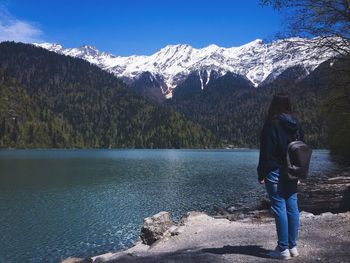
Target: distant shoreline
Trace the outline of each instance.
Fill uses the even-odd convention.
[[[219,148],[130,148],[124,147],[126,148],[19,148],[15,147],[17,148],[0,148],[0,152],[2,150],[259,150],[259,148],[240,147],[230,148],[221,147]],[[330,151],[329,149],[323,148],[316,148],[313,150],[322,151]]]

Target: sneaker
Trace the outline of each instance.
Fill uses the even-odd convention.
[[[295,257],[299,256],[299,253],[296,247],[296,246],[290,249],[289,250],[291,257]]]
[[[291,255],[289,249],[286,249],[282,251],[281,252],[277,245],[274,251],[269,252],[268,255],[269,256],[272,258],[278,259],[287,260],[291,259]]]

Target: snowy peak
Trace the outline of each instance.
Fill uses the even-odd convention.
[[[264,43],[262,39],[257,39],[255,40],[250,42],[239,47],[236,47],[236,49],[244,50],[257,48],[263,45],[264,45]]]
[[[168,45],[161,49],[157,53],[166,55],[173,54],[177,52],[186,52],[186,50],[189,51],[193,49],[190,45],[184,44],[178,44],[176,45]]]
[[[69,56],[81,58],[86,60],[93,64],[96,64],[101,67],[103,66],[108,58],[112,58],[114,57],[110,54],[104,53],[105,52],[100,52],[96,47],[88,45],[84,45],[78,48],[64,48],[60,45],[59,44],[43,43],[37,44],[39,43],[34,43],[35,46],[38,46],[57,53],[67,55]]]
[[[60,44],[54,43],[34,43],[35,46],[39,46],[45,49],[58,53],[62,53],[63,48]]]
[[[97,47],[85,45],[83,46],[82,46],[76,49],[72,49],[74,50],[83,56],[85,55],[92,56],[96,56],[100,55],[100,52],[95,48]]]
[[[186,79],[191,73],[196,72],[200,75],[203,90],[210,79],[211,72],[215,72],[215,76],[222,76],[229,72],[240,75],[248,79],[256,87],[263,83],[270,82],[277,78],[280,74],[289,68],[297,66],[304,69],[305,72],[310,72],[323,62],[335,56],[335,52],[322,50],[315,45],[315,39],[291,38],[268,43],[265,43],[262,39],[257,39],[244,45],[237,47],[224,48],[213,44],[203,48],[198,49],[186,44],[168,45],[161,49],[157,52],[149,56],[131,56],[121,57],[98,51],[94,46],[84,46],[77,48],[70,48],[66,49],[58,44],[45,43],[36,45],[55,52],[84,59],[112,73],[118,77],[131,84],[139,79],[143,72],[147,72],[157,78],[158,82],[162,83],[160,88],[163,95],[167,98],[171,97],[174,89]]]

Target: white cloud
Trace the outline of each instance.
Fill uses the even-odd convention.
[[[0,8],[0,23],[0,41],[4,41],[8,40],[12,41],[28,43],[38,42],[42,42],[42,38],[43,34],[42,30],[37,26],[29,22],[16,19],[11,16],[6,9]]]

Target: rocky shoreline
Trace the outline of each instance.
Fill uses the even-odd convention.
[[[311,177],[304,182],[301,183],[299,188],[300,192],[298,195],[299,201],[299,205],[301,210],[311,212],[316,214],[320,214],[326,212],[339,213],[343,212],[350,211],[350,167],[348,167],[339,172],[320,177]]]
[[[102,262],[269,262],[266,253],[276,245],[275,237],[274,220],[269,210],[269,202],[264,199],[259,207],[251,208],[235,209],[231,207],[225,208],[216,207],[217,215],[211,216],[201,212],[190,212],[184,215],[177,225],[173,222],[169,213],[161,212],[144,220],[139,239],[134,246],[126,250],[83,259],[69,258],[63,261],[64,263],[91,262],[97,263]],[[350,244],[350,211],[350,188],[350,166],[336,173],[317,177],[311,177],[299,184],[299,206],[301,211],[300,240],[299,245],[301,253],[300,258],[292,260],[299,262],[314,262],[331,260],[333,262],[350,262],[350,252],[348,248]]]
[[[325,174],[315,177],[310,177],[307,179],[300,182],[298,186],[298,202],[300,211],[312,213],[316,215],[328,212],[335,213],[340,213],[350,211],[350,167],[342,169],[335,173]],[[229,207],[225,208],[219,207],[215,207],[217,214],[216,218],[226,218],[230,220],[241,220],[246,219],[255,220],[261,220],[272,215],[269,212],[270,203],[266,196],[258,206],[235,209],[235,207]]]

